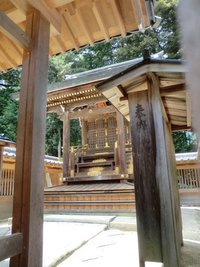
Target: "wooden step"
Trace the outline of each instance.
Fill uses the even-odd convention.
[[[66,182],[80,182],[89,181],[94,182],[99,181],[103,182],[101,181],[122,181],[123,183],[123,179],[125,181],[131,179],[131,178],[128,174],[127,177],[122,177],[121,175],[117,174],[113,174],[112,170],[110,175],[107,170],[107,174],[103,174],[103,172],[102,171],[102,175],[92,176],[88,176],[87,173],[83,173],[73,177],[65,177],[64,180]]]
[[[65,185],[54,188],[50,188],[47,190],[45,190],[44,200],[44,204],[45,210],[51,211],[76,212],[130,212],[135,211],[135,199],[134,188],[133,184],[125,183],[111,183],[105,184],[99,184]]]

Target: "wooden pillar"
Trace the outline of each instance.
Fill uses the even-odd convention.
[[[82,119],[81,122],[82,128],[81,133],[82,141],[82,145],[86,145],[87,143],[87,123],[85,119]]]
[[[2,180],[2,170],[3,166],[2,168],[3,164],[3,146],[0,146],[0,196],[1,194]]]
[[[69,111],[65,111],[63,118],[63,177],[67,177],[70,176],[69,164],[70,156],[70,126]]]
[[[24,52],[21,88],[20,95],[20,101],[18,122],[17,139],[16,164],[14,192],[13,209],[13,222],[12,233],[22,233],[23,237],[22,253],[10,259],[10,267],[42,267],[43,233],[43,191],[44,187],[43,176],[45,138],[46,106],[47,73],[48,65],[49,31],[50,27],[49,23],[41,15],[39,11],[34,11],[27,16],[26,32],[31,37],[32,45],[30,52]]]
[[[134,165],[135,189],[138,235],[140,262],[140,266],[144,266],[144,261],[158,261],[163,262],[165,267],[176,267],[180,266],[180,250],[182,242],[182,228],[180,212],[180,208],[176,174],[175,155],[173,147],[172,136],[163,116],[163,108],[159,91],[159,84],[154,75],[152,74],[148,90],[129,94],[128,96],[129,102],[131,129],[132,142]]]
[[[156,177],[156,154],[155,131],[153,121],[153,117],[151,105],[150,106],[148,91],[144,91],[136,93],[130,93],[128,96],[130,115],[131,130],[132,146],[134,167],[135,189],[137,222],[140,267],[145,267],[145,261],[153,261],[162,262],[161,236],[160,213],[160,207],[159,192]]]
[[[156,175],[157,181],[159,188],[160,194],[161,216],[162,251],[164,266],[169,267],[173,266],[175,267],[180,266],[180,250],[182,242],[182,226],[180,206],[177,177],[176,172],[176,167],[175,154],[171,131],[164,118],[162,110],[163,108],[160,95],[159,88],[159,82],[156,77],[152,73],[151,78],[152,80],[151,85],[152,105],[155,128],[157,153],[156,162]]]
[[[118,150],[119,168],[119,173],[123,175],[127,174],[126,158],[125,145],[126,136],[125,133],[125,128],[124,119],[123,115],[119,112],[117,112],[117,118],[116,116],[117,121],[118,139]]]

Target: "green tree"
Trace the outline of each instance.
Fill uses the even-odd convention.
[[[178,132],[173,132],[173,139],[175,148],[175,152],[177,153],[192,152],[197,151],[197,139],[196,135],[192,132],[186,131],[176,131]]]
[[[20,82],[21,70],[20,68],[17,69],[12,69],[5,73],[0,73],[0,132],[2,136],[11,140],[15,141],[16,139],[17,120],[18,116],[18,102],[11,98],[12,94],[18,90]]]

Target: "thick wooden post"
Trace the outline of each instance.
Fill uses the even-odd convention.
[[[63,177],[67,177],[70,176],[69,164],[70,154],[70,126],[69,111],[65,111],[63,118]]]
[[[153,261],[162,262],[161,236],[160,213],[160,207],[159,192],[156,177],[156,152],[155,133],[152,110],[149,99],[148,90],[136,93],[132,93],[128,95],[130,114],[132,144],[134,168],[135,186],[136,207],[137,219],[137,224],[139,251],[140,267],[144,267],[145,261]]]
[[[117,112],[117,118],[116,116],[117,121],[118,139],[118,151],[119,157],[118,155],[119,163],[119,173],[123,175],[127,174],[126,158],[125,145],[125,140],[126,138],[125,133],[124,116],[119,112]]]
[[[159,91],[159,82],[156,77],[152,74],[151,76],[152,80],[151,86],[152,96],[152,105],[155,128],[157,153],[156,162],[156,176],[159,187],[160,194],[161,216],[162,249],[163,258],[164,266],[169,267],[173,266],[175,267],[180,266],[180,250],[182,242],[182,226],[179,197],[177,177],[176,176],[176,172],[175,153],[171,133],[169,128],[163,116],[161,99]]]
[[[14,197],[13,206],[13,223],[12,232],[17,233],[21,232],[23,236],[23,249],[21,254],[12,258],[10,262],[10,267],[42,267],[43,233],[43,191],[44,187],[43,176],[45,133],[46,107],[46,95],[47,81],[48,59],[49,35],[50,24],[41,15],[39,11],[34,11],[27,17],[26,32],[31,37],[32,43],[32,50],[29,52],[24,52],[23,63],[22,79],[20,97],[20,103],[18,123],[17,140],[16,170],[15,175]]]
[[[1,194],[2,180],[2,172],[3,158],[3,146],[0,146],[0,196]]]

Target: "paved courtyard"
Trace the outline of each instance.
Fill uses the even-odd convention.
[[[122,216],[76,215],[58,215],[53,214],[49,215],[45,215],[44,230],[44,248],[43,267],[101,267],[113,266],[138,267],[138,252],[136,226],[136,222],[135,215],[130,216]],[[182,208],[184,246],[182,249],[183,254],[182,267],[200,267],[200,208],[195,208]],[[2,222],[0,225],[0,234],[3,235],[9,234],[11,226]],[[0,267],[8,267],[8,261],[0,262]],[[149,263],[147,266],[158,267],[162,265]]]

